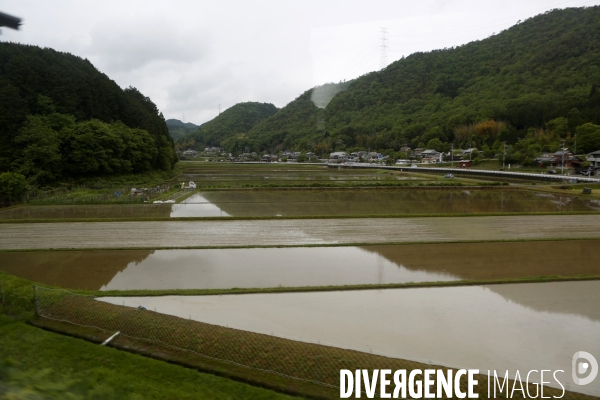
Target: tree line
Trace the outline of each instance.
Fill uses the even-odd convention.
[[[152,169],[170,170],[177,160],[172,139],[169,135],[163,115],[152,101],[133,87],[122,89],[104,74],[100,72],[86,59],[51,49],[12,43],[0,43],[0,173],[17,172],[25,175],[31,184],[45,184],[63,178],[92,175],[104,175],[146,171]]]

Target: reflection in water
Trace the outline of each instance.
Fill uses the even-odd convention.
[[[571,357],[578,350],[600,355],[600,281],[523,284],[501,286],[514,297],[521,299],[523,303],[509,301],[495,291],[499,286],[406,289],[297,293],[208,296],[175,296],[136,298],[103,298],[99,300],[132,306],[142,305],[160,312],[209,323],[260,333],[270,333],[279,336],[408,359],[429,360],[436,364],[484,370],[493,369],[500,371],[562,370],[567,373],[558,376],[562,382],[571,382]],[[600,394],[600,379],[585,387],[571,387],[579,391],[593,390],[596,395]],[[544,305],[541,310],[529,304]]]
[[[170,217],[225,217],[230,215],[214,204],[211,203],[202,196],[202,194],[198,193],[184,200],[179,204],[173,204]]]
[[[513,190],[504,191],[496,190],[422,190],[414,189],[408,190],[335,190],[271,191],[263,190],[241,191],[215,191],[199,193],[185,200],[185,205],[178,205],[178,210],[189,209],[180,216],[205,217],[219,215],[214,212],[221,211],[232,216],[288,216],[311,215],[366,215],[447,213],[525,212],[581,211],[590,209],[590,201],[573,197]],[[198,204],[216,207],[212,210],[194,206]]]
[[[129,267],[137,265],[153,254],[154,250],[133,250],[113,251],[91,250],[89,251],[61,251],[39,252],[12,252],[0,253],[0,270],[35,282],[73,289],[97,290],[106,285],[120,272]]]
[[[582,241],[438,244],[422,245],[388,245],[357,247],[342,247],[167,250],[146,251],[114,250],[42,252],[12,252],[0,253],[0,270],[38,282],[72,288],[83,288],[96,290],[242,288],[317,286],[435,281],[517,278],[532,276],[547,276],[600,275],[600,240],[582,240]]]

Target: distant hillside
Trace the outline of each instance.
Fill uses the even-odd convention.
[[[46,48],[10,43],[0,43],[0,171],[18,171],[38,182],[45,182],[67,176],[124,173],[142,171],[155,168],[169,170],[176,160],[173,144],[163,116],[151,100],[132,87],[123,90],[117,84],[95,68],[89,61],[73,55]]]
[[[195,131],[199,126],[189,122],[185,123],[177,119],[167,119],[166,123],[169,133],[173,140],[176,140],[182,137],[191,132]]]
[[[600,83],[600,7],[554,10],[527,20],[486,39],[457,47],[424,53],[416,53],[391,64],[384,71],[369,73],[344,85],[323,110],[321,101],[315,101],[314,89],[309,90],[267,119],[257,124],[244,136],[226,142],[228,150],[249,147],[255,150],[284,149],[311,150],[317,152],[363,148],[396,150],[405,145],[414,146],[455,142],[455,146],[498,146],[499,140],[513,143],[527,135],[541,135],[557,146],[558,137],[571,139],[577,127],[587,122],[600,124],[600,93],[596,88]]]
[[[239,103],[224,111],[212,120],[201,125],[198,129],[178,140],[177,144],[179,148],[188,147],[219,146],[226,145],[234,138],[243,137],[259,122],[275,114],[278,110],[274,105],[269,103],[246,102],[244,103]]]

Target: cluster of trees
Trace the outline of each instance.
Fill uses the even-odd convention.
[[[196,130],[199,126],[189,122],[185,123],[177,119],[168,119],[165,121],[170,135],[173,139],[173,140],[177,140]]]
[[[553,133],[554,139],[574,137],[578,127],[588,123],[600,124],[600,67],[600,6],[551,11],[527,20],[488,38],[461,46],[424,53],[416,53],[393,63],[384,70],[367,74],[352,81],[338,84],[340,90],[332,90],[333,84],[328,84],[328,91],[336,95],[326,103],[310,89],[270,117],[259,122],[250,129],[227,137],[215,135],[211,140],[226,144],[229,150],[247,148],[258,152],[284,149],[302,151],[309,150],[318,154],[355,148],[397,151],[402,147],[430,147],[448,151],[452,142],[455,147],[488,147],[491,151],[504,141],[512,145],[541,129]],[[557,125],[562,118],[567,124]]]
[[[269,103],[247,102],[243,103],[239,103],[224,111],[211,121],[203,124],[196,130],[186,135],[177,141],[176,145],[178,149],[194,148],[201,149],[207,146],[213,146],[222,147],[232,152],[237,148],[243,149],[246,135],[256,124],[275,114],[278,110],[274,105]]]
[[[0,172],[17,171],[26,175],[31,183],[46,183],[61,177],[143,171],[150,169],[171,169],[177,159],[172,141],[163,116],[152,101],[133,87],[123,90],[116,83],[100,72],[88,61],[67,53],[63,53],[50,49],[12,43],[0,43]]]
[[[154,139],[147,131],[136,128],[130,128],[121,122],[106,123],[96,119],[78,122],[72,116],[56,113],[29,116],[13,141],[20,147],[15,156],[15,171],[30,178],[32,182],[42,184],[51,182],[65,176],[73,177],[78,176],[101,175],[141,172],[151,170],[155,166],[161,169],[169,169],[172,161],[172,154],[165,138],[161,137],[162,143],[156,144]]]

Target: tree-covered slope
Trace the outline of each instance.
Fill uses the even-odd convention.
[[[189,122],[185,123],[177,119],[167,119],[166,123],[170,136],[175,140],[179,139],[192,132],[196,130],[199,126]]]
[[[178,141],[178,147],[193,146],[201,147],[204,146],[219,146],[231,139],[237,137],[242,137],[254,127],[259,122],[275,114],[278,110],[274,105],[269,103],[246,102],[236,104],[221,113],[214,119],[203,124],[195,131],[187,135]]]
[[[39,151],[51,151],[55,168],[54,178],[84,174],[102,174],[128,172],[157,168],[170,169],[176,160],[172,140],[169,135],[164,118],[152,101],[134,88],[122,89],[104,74],[99,72],[89,61],[67,53],[62,53],[51,49],[11,43],[0,43],[0,171],[43,170],[43,165],[34,165],[45,158]],[[92,163],[79,169],[76,160],[68,153],[76,150],[88,154],[81,159],[96,158]],[[67,156],[75,163],[67,168]],[[70,149],[78,143],[86,148]],[[44,145],[36,146],[39,139],[44,139]],[[113,166],[102,169],[101,164]]]
[[[236,146],[249,146],[256,150],[267,150],[277,146],[302,150],[309,148],[318,152],[359,147],[397,150],[405,144],[416,146],[426,144],[433,139],[460,144],[468,140],[463,133],[479,123],[492,120],[503,122],[486,135],[485,129],[477,145],[490,144],[498,139],[515,142],[535,129],[548,129],[548,123],[560,117],[564,118],[567,133],[574,133],[577,126],[587,122],[600,124],[600,93],[595,89],[600,83],[600,6],[585,8],[554,10],[527,20],[489,38],[457,47],[424,53],[416,53],[391,64],[385,70],[368,74],[354,80],[331,100],[325,109],[317,107],[311,99],[314,89],[309,90],[271,117],[256,125]]]

